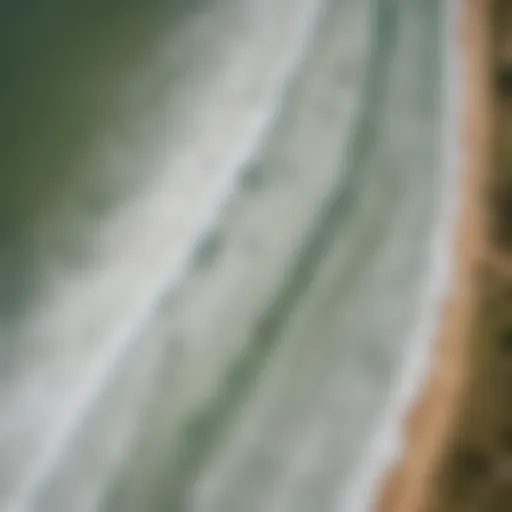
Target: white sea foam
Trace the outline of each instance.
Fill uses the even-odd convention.
[[[289,30],[293,32],[280,59],[279,69],[275,69],[271,84],[258,103],[247,112],[240,112],[247,117],[242,127],[243,140],[238,132],[239,145],[230,148],[217,165],[221,166],[204,202],[188,206],[200,208],[200,213],[194,212],[198,222],[198,228],[193,230],[193,236],[183,238],[179,247],[174,247],[173,264],[162,269],[153,289],[147,292],[145,302],[138,304],[138,311],[130,312],[118,328],[100,343],[101,347],[85,376],[83,384],[72,398],[72,406],[64,411],[64,416],[44,444],[45,448],[21,485],[10,498],[9,512],[22,512],[35,509],[37,505],[35,501],[64,455],[77,429],[88,415],[123,360],[132,343],[142,339],[138,334],[143,330],[163,296],[184,277],[184,270],[194,248],[194,242],[215,223],[219,212],[225,202],[236,189],[236,177],[250,157],[258,151],[287,91],[287,87],[307,53],[307,49],[312,40],[324,3],[313,0],[302,0],[299,4],[287,2],[284,10],[291,8],[294,17]],[[173,185],[172,180],[168,174],[162,182],[158,183],[151,197],[145,196],[138,205],[143,208],[147,205],[148,211],[141,212],[143,216],[156,212],[168,199],[161,191]],[[214,102],[211,117],[208,121],[212,133],[223,124],[225,112],[215,108]],[[141,215],[134,204],[122,220],[125,228],[135,225],[131,221]],[[201,149],[191,146],[191,155],[183,157],[183,162],[194,162]],[[245,67],[253,65],[251,59],[240,55],[241,61],[236,65]],[[267,16],[273,16],[273,2],[266,2],[268,10]],[[206,146],[211,146],[212,141],[206,140]],[[260,0],[258,10],[264,8]],[[117,224],[115,230],[124,227]],[[144,239],[147,233],[141,233]],[[291,23],[288,15],[287,23]],[[161,233],[164,240],[165,233]]]
[[[443,36],[446,59],[444,63],[445,130],[443,136],[443,157],[445,177],[441,207],[431,246],[429,271],[425,277],[424,291],[421,305],[422,317],[412,334],[401,365],[401,369],[391,393],[391,399],[375,429],[375,433],[363,458],[347,485],[339,510],[349,512],[370,512],[375,503],[387,472],[404,451],[404,423],[411,406],[423,390],[431,365],[444,301],[453,283],[452,255],[460,205],[461,155],[460,140],[461,98],[463,91],[460,75],[460,43],[458,37],[459,31],[460,1],[444,2],[444,19]]]

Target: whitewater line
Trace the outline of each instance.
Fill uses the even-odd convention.
[[[288,58],[265,101],[252,120],[252,136],[247,138],[246,143],[233,152],[222,173],[224,178],[217,183],[209,204],[203,210],[203,220],[188,246],[180,249],[181,255],[176,266],[169,270],[169,275],[162,276],[161,284],[133,322],[120,328],[110,339],[103,342],[107,347],[96,359],[88,381],[81,391],[77,393],[76,405],[58,430],[46,444],[47,448],[14,496],[9,497],[8,512],[27,512],[34,509],[37,505],[36,501],[48,478],[52,475],[73,439],[74,434],[93,408],[103,390],[122,362],[125,354],[136,342],[142,339],[140,335],[152,317],[162,298],[186,277],[186,265],[193,254],[200,237],[214,225],[224,204],[236,190],[236,180],[238,173],[244,169],[244,165],[260,151],[271,128],[275,116],[279,111],[289,87],[308,54],[307,50],[314,40],[326,3],[308,0],[298,22],[296,41],[288,51]]]
[[[446,59],[443,64],[444,102],[443,165],[446,177],[443,186],[441,211],[432,240],[430,252],[431,269],[427,274],[420,309],[423,314],[412,336],[410,345],[406,351],[398,378],[393,386],[390,403],[384,412],[362,461],[352,476],[347,487],[348,491],[339,509],[344,512],[369,512],[374,507],[386,475],[392,465],[404,454],[404,425],[411,406],[423,391],[429,370],[432,366],[436,337],[440,325],[443,302],[453,284],[453,264],[451,258],[457,223],[457,215],[460,210],[460,175],[461,151],[459,137],[459,124],[462,102],[460,97],[462,93],[459,44],[457,39],[460,14],[460,1],[443,3],[443,36]]]

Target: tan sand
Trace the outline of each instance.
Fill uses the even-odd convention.
[[[403,458],[388,475],[377,510],[381,512],[423,512],[466,509],[451,508],[442,500],[445,492],[444,473],[445,461],[455,439],[459,437],[458,427],[466,390],[470,383],[471,338],[479,306],[480,285],[484,276],[487,250],[486,237],[487,222],[483,199],[488,180],[488,172],[491,162],[491,141],[492,111],[490,107],[490,25],[490,0],[465,0],[460,37],[464,55],[463,81],[465,85],[464,118],[460,120],[463,147],[462,202],[453,254],[454,281],[450,295],[446,300],[433,366],[422,396],[411,411],[406,428],[406,450]]]

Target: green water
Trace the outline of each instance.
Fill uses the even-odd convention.
[[[255,0],[107,2],[17,1],[0,6],[0,462],[0,510],[8,512],[150,512],[327,512],[347,509],[351,485],[388,402],[405,354],[428,310],[422,296],[432,271],[432,241],[444,211],[446,172],[442,151],[444,119],[443,2],[415,0]]]

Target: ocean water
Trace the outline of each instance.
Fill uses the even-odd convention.
[[[442,0],[331,0],[101,1],[20,0],[2,3],[0,21],[0,510],[8,512],[271,512],[359,511],[369,508],[379,469],[364,462],[375,460],[380,431],[406,367],[423,348],[417,346],[422,324],[436,315],[435,300],[426,300],[439,261],[446,257],[454,198],[453,162],[446,157],[451,94],[447,86],[454,25]]]

